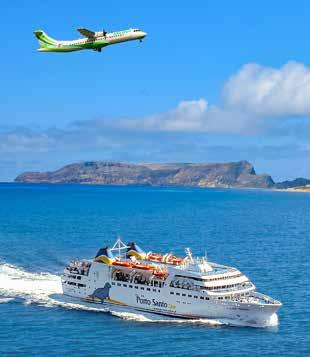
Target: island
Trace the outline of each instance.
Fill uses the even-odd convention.
[[[16,177],[15,182],[25,183],[79,184],[122,185],[180,186],[198,187],[241,188],[272,188],[276,185],[270,175],[265,174],[257,175],[252,164],[244,160],[243,161],[222,163],[156,163],[134,164],[100,161],[89,161],[67,165],[55,171],[49,172],[25,172]]]

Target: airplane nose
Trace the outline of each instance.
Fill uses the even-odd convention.
[[[142,31],[142,34],[143,38],[147,36],[147,33]]]

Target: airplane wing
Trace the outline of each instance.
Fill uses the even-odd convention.
[[[92,31],[85,28],[78,28],[77,30],[84,36],[88,38],[94,38],[95,36],[95,32]]]

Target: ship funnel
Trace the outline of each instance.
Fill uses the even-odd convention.
[[[95,260],[97,262],[101,262],[107,264],[112,264],[115,260],[114,256],[113,255],[110,248],[108,247],[102,247],[104,248],[100,248],[96,255]]]
[[[126,256],[129,257],[133,256],[138,259],[143,260],[145,259],[146,255],[146,254],[137,244],[133,242],[129,242],[127,245],[127,249]]]

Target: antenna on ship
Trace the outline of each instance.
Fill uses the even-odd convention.
[[[117,235],[117,239],[115,243],[111,249],[111,251],[117,250],[118,252],[119,259],[121,256],[121,250],[123,250],[127,248],[127,245],[126,245],[122,242],[121,237],[118,233]]]
[[[185,248],[185,253],[188,259],[191,263],[193,263],[193,259],[192,254],[190,248]]]
[[[117,235],[117,239],[116,244],[117,245],[119,258],[120,258],[121,254],[121,246],[122,244],[121,237],[118,233]]]

